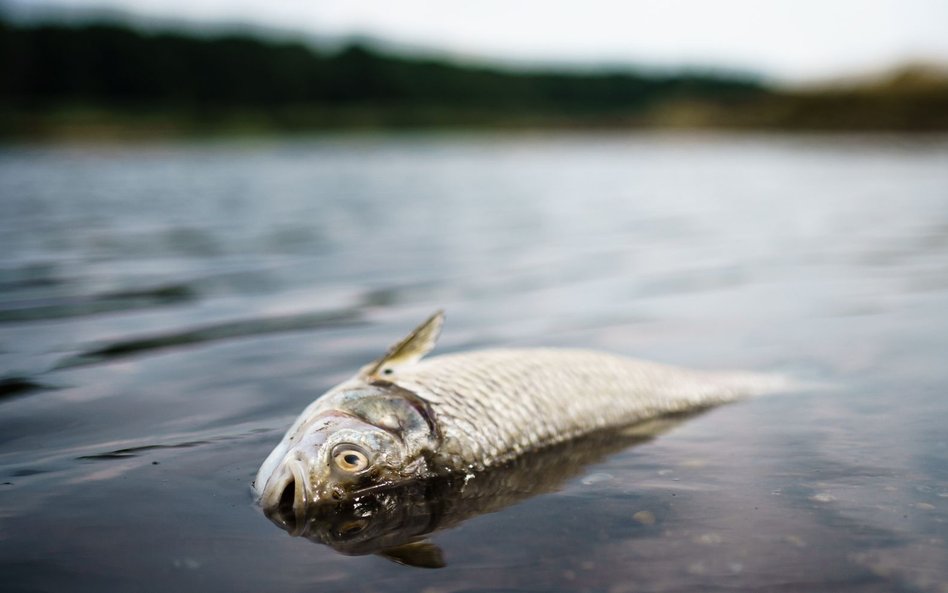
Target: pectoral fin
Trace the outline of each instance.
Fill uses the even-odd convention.
[[[377,552],[378,555],[403,565],[421,568],[442,568],[446,566],[441,549],[436,545],[426,540],[422,540],[390,548]]]
[[[419,360],[434,348],[443,326],[444,316],[443,311],[439,310],[402,340],[390,348],[385,355],[365,368],[363,374],[369,377],[378,377],[390,374],[399,366],[415,362]]]

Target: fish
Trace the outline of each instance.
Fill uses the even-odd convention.
[[[665,416],[694,412],[753,395],[786,389],[787,381],[781,376],[741,372],[696,371],[592,350],[547,348],[509,348],[487,349],[429,357],[444,325],[444,312],[439,310],[376,360],[362,367],[357,373],[317,398],[302,412],[262,464],[251,487],[258,503],[269,515],[280,509],[302,520],[313,505],[358,499],[392,486],[446,475],[473,475],[533,452],[597,432],[632,425]]]

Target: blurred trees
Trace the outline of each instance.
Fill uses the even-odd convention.
[[[753,78],[696,72],[654,73],[630,71],[529,71],[462,65],[440,60],[389,56],[362,45],[352,45],[335,53],[321,52],[303,43],[260,39],[247,35],[206,36],[180,33],[145,33],[119,25],[99,24],[80,26],[51,25],[23,26],[0,22],[0,133],[40,133],[81,113],[93,113],[108,125],[134,127],[158,114],[157,127],[201,131],[210,127],[296,130],[326,127],[424,125],[599,126],[657,126],[798,129],[890,129],[919,131],[948,128],[948,85],[940,74],[907,74],[879,84],[848,88],[788,91],[768,88]]]
[[[435,60],[386,56],[358,44],[332,54],[320,53],[304,44],[264,40],[234,35],[209,38],[182,34],[147,34],[117,25],[19,27],[0,24],[0,61],[3,65],[0,100],[5,105],[31,109],[73,105],[168,108],[192,112],[243,107],[258,110],[300,105],[394,107],[437,110],[532,111],[574,115],[638,111],[660,100],[675,97],[730,99],[760,94],[761,86],[753,80],[696,74],[650,75],[631,73],[591,73],[519,72],[459,65]]]

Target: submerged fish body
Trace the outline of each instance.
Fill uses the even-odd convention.
[[[695,411],[782,386],[780,379],[752,374],[698,372],[586,350],[550,349],[495,349],[421,359],[433,348],[444,319],[438,312],[378,360],[363,368],[351,379],[330,390],[307,407],[261,467],[253,486],[264,509],[291,508],[297,517],[304,516],[308,507],[317,502],[349,500],[385,487],[417,479],[493,468],[521,455],[600,430],[625,426],[665,415]]]
[[[303,537],[347,555],[378,554],[399,563],[429,568],[444,566],[444,559],[439,547],[425,538],[434,532],[454,527],[475,516],[498,511],[531,497],[558,489],[568,480],[580,474],[609,455],[637,444],[645,442],[670,429],[692,415],[686,414],[649,421],[620,429],[605,429],[523,455],[479,472],[461,474],[455,473],[424,480],[413,480],[364,496],[332,503],[310,505],[303,516],[275,511],[267,513],[273,522],[293,535]]]

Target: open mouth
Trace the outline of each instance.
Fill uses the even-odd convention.
[[[280,477],[266,493],[263,502],[264,511],[268,518],[289,533],[296,535],[298,530],[303,526],[307,507],[311,501],[309,495],[304,469],[298,464],[286,463]]]

